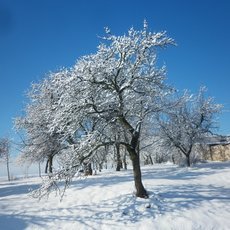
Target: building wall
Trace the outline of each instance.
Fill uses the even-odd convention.
[[[208,159],[206,160],[221,161],[225,161],[230,160],[230,144],[226,144],[228,145],[217,145],[209,146],[209,154],[206,154],[206,155]]]

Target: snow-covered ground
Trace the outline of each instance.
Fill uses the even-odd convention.
[[[215,230],[230,229],[230,162],[224,163],[213,163],[201,164],[189,169],[176,167],[170,164],[156,165],[147,167],[143,167],[143,182],[150,195],[150,199],[141,199],[133,196],[133,182],[131,170],[118,172],[109,171],[105,171],[100,174],[85,179],[75,180],[71,186],[67,191],[61,203],[58,196],[52,195],[47,199],[39,201],[30,197],[28,194],[29,189],[36,189],[41,178],[31,178],[16,180],[9,183],[1,177],[0,186],[0,229],[4,230],[37,229],[80,229],[99,230],[103,229],[107,230],[116,229],[138,229],[149,230],[158,229],[162,230],[173,229],[177,230],[184,229]]]

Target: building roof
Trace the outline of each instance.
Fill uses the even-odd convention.
[[[203,139],[203,143],[204,143],[210,146],[221,145],[229,145],[230,143],[230,137],[228,136],[217,135],[213,136],[206,137]]]

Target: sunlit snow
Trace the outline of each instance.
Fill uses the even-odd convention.
[[[36,189],[41,179],[38,177],[19,179],[9,182],[3,176],[0,180],[0,228],[16,230],[25,229],[81,229],[89,230],[104,229],[142,229],[146,230],[161,229],[167,230],[168,229],[206,229],[229,229],[230,223],[230,162],[222,163],[212,163],[200,164],[191,168],[182,168],[169,164],[165,164],[143,167],[143,182],[150,195],[149,199],[136,198],[133,194],[134,190],[132,172],[131,170],[118,172],[111,170],[106,170],[96,175],[85,178],[75,179],[60,203],[60,197],[52,193],[49,198],[39,201],[29,196],[29,189]]]

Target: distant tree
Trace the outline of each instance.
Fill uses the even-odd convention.
[[[158,135],[163,141],[165,146],[166,146],[170,149],[176,149],[177,155],[175,153],[174,157],[178,156],[178,152],[184,155],[186,159],[187,166],[191,166],[191,161],[190,157],[193,149],[196,144],[200,143],[205,136],[213,130],[214,126],[214,118],[216,114],[220,111],[221,106],[214,103],[212,98],[205,98],[205,88],[201,88],[197,96],[194,96],[186,94],[182,97],[185,98],[175,107],[171,108],[168,112],[163,114],[159,114],[157,118],[159,127],[159,131]]]
[[[53,132],[51,133],[48,126],[54,117],[54,110],[53,108],[57,101],[58,97],[58,93],[54,91],[55,85],[47,79],[46,79],[39,84],[33,84],[28,94],[29,102],[25,109],[25,114],[23,117],[19,117],[15,119],[15,127],[20,133],[24,134],[22,137],[22,144],[20,160],[22,163],[25,162],[33,163],[37,162],[40,163],[46,161],[45,173],[53,173],[53,160],[54,156],[60,153],[63,147],[63,146],[60,142],[60,134]],[[63,72],[57,73],[51,73],[61,80]]]
[[[1,138],[0,141],[0,158],[4,160],[6,162],[6,166],[7,170],[8,179],[10,182],[10,171],[9,167],[10,151],[10,140],[7,138]]]

